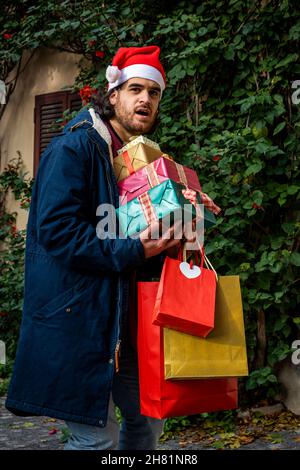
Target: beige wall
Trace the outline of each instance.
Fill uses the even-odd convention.
[[[8,161],[17,156],[17,150],[21,152],[24,162],[24,170],[33,176],[34,134],[34,115],[35,95],[60,91],[64,88],[71,87],[78,72],[78,66],[81,56],[77,54],[74,54],[42,48],[35,52],[36,53],[20,75],[15,89],[9,100],[0,123],[0,141],[1,163],[0,170],[2,171]],[[12,198],[9,198],[7,208],[10,212],[17,211],[18,215],[17,225],[20,229],[25,228],[27,220],[27,212],[19,207],[19,203]],[[30,55],[29,51],[24,53],[20,70],[22,70]],[[16,70],[14,70],[7,79],[7,82],[15,76]]]

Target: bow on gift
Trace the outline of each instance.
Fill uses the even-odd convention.
[[[221,212],[221,208],[217,206],[211,198],[205,193],[200,191],[199,193],[201,197],[201,201],[207,209],[214,213],[216,215],[217,215]],[[186,199],[187,199],[195,206],[196,206],[197,200],[197,192],[191,189],[187,188],[182,190],[182,193]]]

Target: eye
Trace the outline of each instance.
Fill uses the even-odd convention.
[[[131,92],[132,91],[136,93],[138,93],[142,90],[138,87],[133,87],[135,88],[131,88]]]
[[[154,97],[158,97],[159,95],[158,91],[156,90],[151,90],[150,93],[151,96]]]

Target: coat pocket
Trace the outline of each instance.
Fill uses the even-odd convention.
[[[52,327],[66,329],[70,332],[79,334],[86,332],[91,313],[91,306],[97,304],[95,297],[97,297],[97,282],[88,280],[81,282],[56,296],[33,314],[33,320],[44,323]]]

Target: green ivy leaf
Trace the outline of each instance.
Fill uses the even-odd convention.
[[[291,53],[293,54],[289,54],[283,59],[275,66],[276,69],[281,67],[285,67],[287,65],[292,62],[294,62],[298,59],[299,55],[296,53]]]
[[[280,122],[282,123],[278,124],[274,130],[273,135],[279,134],[278,133],[285,128],[286,124],[286,122]]]
[[[225,59],[230,61],[233,60],[235,53],[234,47],[232,46],[228,46],[228,47],[225,52],[224,55]]]
[[[298,267],[300,266],[300,253],[294,252],[291,255],[290,260],[291,264],[292,264]]]
[[[293,195],[299,192],[300,190],[300,186],[292,185],[287,187],[287,194],[292,195]]]
[[[257,205],[261,205],[263,200],[264,195],[263,194],[260,190],[257,190],[252,193],[252,198],[253,202],[257,204]]]
[[[262,163],[258,162],[258,163],[253,164],[248,167],[244,174],[245,177],[259,173],[262,169]]]

